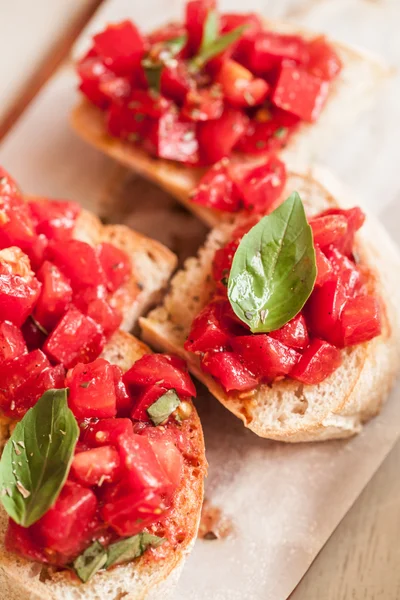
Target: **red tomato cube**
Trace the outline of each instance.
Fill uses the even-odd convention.
[[[231,105],[238,108],[243,107],[255,106],[262,103],[268,95],[270,87],[266,81],[261,79],[255,79],[252,73],[247,69],[234,60],[228,59],[223,61],[216,78],[216,80],[222,87],[223,92],[226,99]]]
[[[190,0],[186,3],[185,26],[188,37],[188,46],[190,49],[191,53],[195,54],[201,45],[203,34],[204,24],[210,11],[216,10],[216,0]]]
[[[20,329],[10,322],[6,321],[0,323],[0,363],[11,360],[27,353],[27,349],[26,344]]]
[[[303,121],[312,122],[317,120],[327,99],[329,91],[329,83],[322,80],[306,72],[305,70],[284,62],[282,65],[280,72],[272,97],[272,102],[277,106],[300,117]]]
[[[104,272],[95,249],[87,243],[79,240],[69,240],[67,241],[58,241],[49,245],[48,257],[64,274],[70,281],[74,290],[78,290],[81,288],[94,287],[100,285],[105,285],[106,281]]]
[[[260,108],[252,119],[248,124],[244,133],[236,144],[235,149],[246,154],[261,154],[276,152],[285,146],[291,135],[299,126],[300,120],[297,116],[273,106],[270,108]]]
[[[206,164],[213,164],[230,154],[233,148],[245,130],[248,119],[244,113],[237,109],[226,107],[220,119],[199,123],[197,134],[201,156]]]
[[[196,90],[197,89],[192,89],[187,92],[183,105],[181,113],[183,118],[193,121],[206,121],[220,118],[223,112],[224,107],[223,98],[221,91],[218,87],[214,86],[214,87],[207,88]]]
[[[149,437],[150,444],[155,455],[162,469],[171,483],[173,488],[176,489],[179,485],[181,480],[183,467],[183,456],[171,439],[170,439],[165,435],[157,437]]]
[[[94,417],[99,418],[107,418],[116,416],[116,398],[114,380],[114,376],[112,366],[105,360],[100,358],[89,364],[78,364],[67,374],[66,383],[70,390],[68,400],[69,405],[75,416],[79,419],[90,418]]]
[[[113,292],[123,285],[129,278],[132,272],[132,267],[131,262],[127,254],[112,244],[106,243],[102,243],[97,247],[97,251],[101,265],[106,277],[106,281],[107,289]]]
[[[191,352],[198,353],[203,353],[212,350],[226,350],[229,346],[229,332],[223,323],[223,319],[226,303],[223,301],[214,301],[205,306],[201,312],[197,315],[192,324],[187,340],[184,345],[185,349]]]
[[[315,251],[317,270],[317,277],[315,283],[316,286],[320,286],[329,281],[335,278],[333,268],[331,263],[319,247],[320,246],[315,246]]]
[[[132,421],[127,418],[108,418],[106,419],[100,419],[99,421],[90,423],[83,433],[83,442],[90,447],[94,447],[107,446],[111,445],[116,446],[120,435],[125,434],[132,434],[133,430]]]
[[[29,201],[29,208],[38,234],[44,234],[48,239],[55,240],[63,240],[70,239],[78,217],[81,211],[81,207],[78,203],[70,201],[60,201],[44,198]]]
[[[31,528],[26,528],[16,524],[11,518],[9,520],[4,542],[5,548],[8,552],[19,555],[32,561],[43,563],[50,562],[50,558],[40,546],[32,533]]]
[[[175,62],[171,61],[171,64],[165,65],[162,71],[160,86],[162,95],[170,99],[179,104],[183,103],[187,94],[194,86],[194,82],[190,75],[186,65],[182,60],[178,60]]]
[[[205,354],[200,364],[203,371],[209,374],[219,382],[226,392],[235,391],[246,391],[254,389],[259,383],[259,379],[250,372],[244,364],[243,360],[235,352],[212,352]]]
[[[179,396],[188,397],[196,396],[196,389],[187,371],[186,363],[181,359],[174,356],[158,354],[146,355],[139,359],[123,376],[123,381],[128,388],[135,388],[144,386],[161,385],[167,389],[174,389]]]
[[[327,341],[331,344],[341,347],[343,344],[343,338],[340,320],[340,316],[347,299],[347,294],[344,285],[336,278],[335,278],[314,289],[307,303],[306,308],[307,321],[313,336],[320,338]]]
[[[280,329],[270,332],[269,336],[277,340],[283,344],[292,348],[299,349],[303,349],[309,344],[309,338],[306,321],[302,313],[299,314],[282,327]]]
[[[120,367],[116,365],[112,365],[116,398],[117,408],[117,413],[118,417],[125,417],[129,415],[131,410],[132,404],[132,400],[128,393],[125,385],[123,381],[123,373]]]
[[[368,341],[379,335],[380,335],[382,326],[380,304],[377,298],[366,295],[362,295],[357,297],[347,300],[342,312],[341,319],[342,328],[343,332],[344,346],[351,346]]]
[[[148,422],[150,419],[147,413],[147,409],[164,394],[169,390],[161,385],[151,385],[146,387],[138,392],[133,399],[133,406],[130,417],[134,420]]]
[[[285,59],[301,64],[306,64],[308,61],[308,50],[306,42],[300,37],[295,35],[288,35],[267,31],[262,31],[256,35],[250,51],[248,59],[250,68],[254,73],[260,74],[264,74],[278,66]]]
[[[230,175],[229,166],[224,159],[217,163],[210,168],[201,179],[199,184],[190,197],[191,201],[204,206],[218,210],[228,212],[237,212],[241,209],[240,197],[239,193]]]
[[[20,327],[31,313],[40,293],[41,284],[36,278],[30,267],[30,262],[27,256],[17,247],[11,247],[0,251],[0,311],[1,319],[9,321]]]
[[[198,142],[196,136],[196,123],[182,120],[175,112],[171,111],[161,116],[159,120],[154,122],[147,137],[144,142],[144,147],[150,152],[161,158],[191,164],[197,163],[199,158],[198,151]]]
[[[61,320],[48,338],[44,346],[44,350],[53,360],[62,364],[67,368],[71,368],[80,362],[85,363],[93,361],[101,352],[105,344],[105,339],[102,331],[99,325],[89,317],[83,315],[80,311],[75,308],[70,308]]]
[[[347,219],[348,228],[347,235],[340,240],[337,240],[336,245],[338,249],[343,254],[349,257],[352,257],[355,233],[363,224],[365,220],[365,214],[358,206],[351,209],[330,209],[324,212],[322,215],[336,215]]]
[[[327,246],[333,244],[335,245],[342,240],[343,237],[347,235],[348,231],[348,223],[346,217],[342,215],[325,215],[311,219],[309,223],[312,229],[313,234],[314,244],[317,244],[321,247]]]
[[[232,339],[231,342],[233,348],[252,372],[268,381],[273,381],[275,378],[290,374],[293,368],[300,358],[299,352],[266,334],[254,334],[247,336],[240,336]]]
[[[100,298],[91,302],[88,306],[87,311],[87,315],[100,325],[106,338],[109,339],[114,332],[118,329],[122,321],[122,315],[119,310],[111,306],[109,302]]]
[[[213,277],[216,282],[221,284],[226,289],[231,268],[234,256],[238,247],[240,242],[240,238],[235,236],[234,239],[222,248],[220,248],[216,251],[213,259],[212,270]]]
[[[334,346],[325,341],[318,339],[313,339],[311,343],[304,352],[300,360],[294,368],[290,377],[308,385],[315,385],[322,382],[338,368],[342,362],[340,351]]]
[[[34,539],[38,541],[41,547],[51,550],[72,559],[82,551],[90,540],[90,527],[97,508],[97,502],[95,494],[89,489],[82,486],[75,482],[67,481],[64,486],[56,502],[40,520],[30,527]]]
[[[122,75],[129,74],[140,66],[140,62],[145,52],[145,43],[143,38],[134,24],[127,20],[120,23],[110,25],[102,32],[94,36],[94,49],[101,58],[106,67],[110,69],[118,75]]]
[[[111,446],[103,446],[74,454],[75,455],[71,467],[70,473],[77,482],[85,486],[100,486],[104,483],[110,483],[116,481],[120,472],[120,459],[119,454],[115,448]]]
[[[323,36],[313,39],[308,45],[309,58],[307,68],[310,73],[324,80],[330,81],[336,77],[340,72],[342,68],[341,60],[329,42]]]
[[[63,274],[55,265],[48,261],[44,261],[37,274],[38,280],[42,283],[42,287],[40,295],[34,311],[34,317],[47,331],[51,331],[67,310],[72,300],[72,289],[68,279]]]
[[[7,248],[11,246],[17,246],[29,255],[31,247],[35,240],[35,232],[34,225],[30,216],[29,209],[24,200],[15,195],[11,196],[0,196],[0,249]]]
[[[277,205],[283,200],[282,193],[286,183],[286,169],[284,163],[276,157],[271,157],[264,163],[254,168],[249,169],[243,168],[235,172],[232,168],[233,178],[236,186],[240,194],[245,209],[251,212],[267,214],[276,208]]]

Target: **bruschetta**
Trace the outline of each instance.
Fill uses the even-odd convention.
[[[226,157],[245,159],[251,164],[276,151],[291,169],[307,163],[341,128],[349,125],[363,108],[370,105],[380,81],[387,76],[387,71],[376,59],[361,51],[289,25],[265,20],[254,14],[218,14],[214,0],[191,0],[186,4],[185,22],[168,25],[147,36],[141,34],[131,20],[112,25],[94,36],[89,52],[80,60],[77,67],[81,91],[86,99],[73,111],[72,124],[79,135],[93,145],[164,188],[211,226],[230,216],[235,208],[211,199],[205,206],[189,197],[205,171]]]
[[[213,230],[197,257],[189,259],[182,270],[173,278],[170,291],[162,305],[140,321],[144,338],[150,345],[177,354],[186,359],[193,374],[201,380],[221,403],[259,436],[286,442],[316,441],[350,436],[360,431],[362,424],[378,413],[398,373],[400,354],[400,327],[398,310],[400,255],[380,224],[369,214],[364,224],[364,212],[352,204],[342,189],[331,195],[332,177],[322,171],[317,179],[309,175],[289,175],[281,200],[297,191],[304,205],[309,225],[298,205],[290,208],[290,219],[297,215],[300,223],[290,221],[283,204],[267,217],[253,217],[252,223],[245,222],[222,226]],[[293,250],[304,270],[299,273],[297,262],[278,252],[274,243],[281,249]],[[283,223],[289,227],[293,240],[287,239],[278,232]],[[273,320],[272,316],[287,309],[285,320]],[[278,261],[272,269],[263,259]],[[275,304],[271,306],[266,300],[271,292]],[[299,250],[296,245],[300,239],[305,246]],[[269,285],[277,287],[273,295]],[[279,269],[286,264],[283,276]],[[278,286],[275,279],[281,273]]]

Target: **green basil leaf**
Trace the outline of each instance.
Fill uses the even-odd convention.
[[[153,547],[157,547],[165,542],[165,538],[161,538],[157,536],[144,532],[143,532],[129,538],[124,539],[112,544],[108,548],[108,557],[105,568],[128,562],[142,555],[146,551],[149,546]]]
[[[213,42],[204,48],[201,48],[197,56],[192,59],[190,63],[190,67],[192,71],[196,71],[202,68],[210,60],[222,52],[241,37],[248,25],[244,24],[225,34],[221,35]]]
[[[219,33],[219,16],[217,10],[212,10],[208,12],[203,28],[203,34],[199,54],[205,53],[207,50],[207,48],[217,40]]]
[[[228,297],[235,314],[248,325],[253,333],[273,331],[280,328],[299,313],[312,292],[316,277],[316,262],[312,231],[307,221],[303,205],[299,195],[295,192],[271,214],[260,220],[243,238],[234,256],[228,283]]]
[[[147,409],[147,412],[152,421],[156,426],[162,423],[167,420],[171,413],[179,406],[181,402],[175,390],[171,389],[163,395]]]
[[[144,70],[147,81],[149,88],[154,90],[158,92],[160,91],[161,79],[163,64],[160,62],[154,62],[149,58],[144,58],[141,63]]]
[[[187,41],[187,35],[183,35],[175,38],[169,39],[164,42],[167,48],[170,52],[172,56],[176,56],[183,48],[186,45]]]
[[[68,474],[79,435],[79,429],[75,418],[67,403],[67,389],[47,390],[16,426],[4,449],[0,463],[0,499],[7,513],[15,522],[27,528],[41,518],[55,502],[63,486]]]
[[[71,566],[81,581],[84,583],[88,582],[100,569],[105,568],[107,561],[108,554],[107,549],[102,546],[97,540],[79,556],[75,560]]]

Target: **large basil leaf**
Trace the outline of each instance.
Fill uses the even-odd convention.
[[[0,499],[6,511],[15,522],[27,528],[41,518],[55,502],[67,477],[79,434],[79,430],[76,420],[67,403],[67,389],[46,391],[43,395],[16,426],[4,449],[0,464]]]
[[[228,283],[228,297],[235,314],[248,325],[253,333],[273,331],[280,328],[299,313],[312,292],[316,277],[316,261],[311,228],[308,223],[300,196],[295,192],[271,214],[265,217],[244,236],[234,256]]]
[[[201,69],[206,63],[221,53],[240,38],[248,25],[244,24],[223,35],[219,35],[214,41],[206,45],[203,45],[196,56],[190,61],[190,70],[195,71]]]
[[[147,412],[153,423],[157,426],[161,424],[168,419],[168,418],[181,403],[181,402],[175,390],[171,389],[164,394],[153,403],[147,410]]]

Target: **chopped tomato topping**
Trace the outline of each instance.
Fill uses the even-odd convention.
[[[233,352],[220,351],[222,352],[212,352],[205,354],[201,362],[202,370],[211,375],[218,380],[224,389],[228,392],[233,390],[242,391],[247,391],[255,388],[259,384],[259,379],[251,373],[237,354]]]

